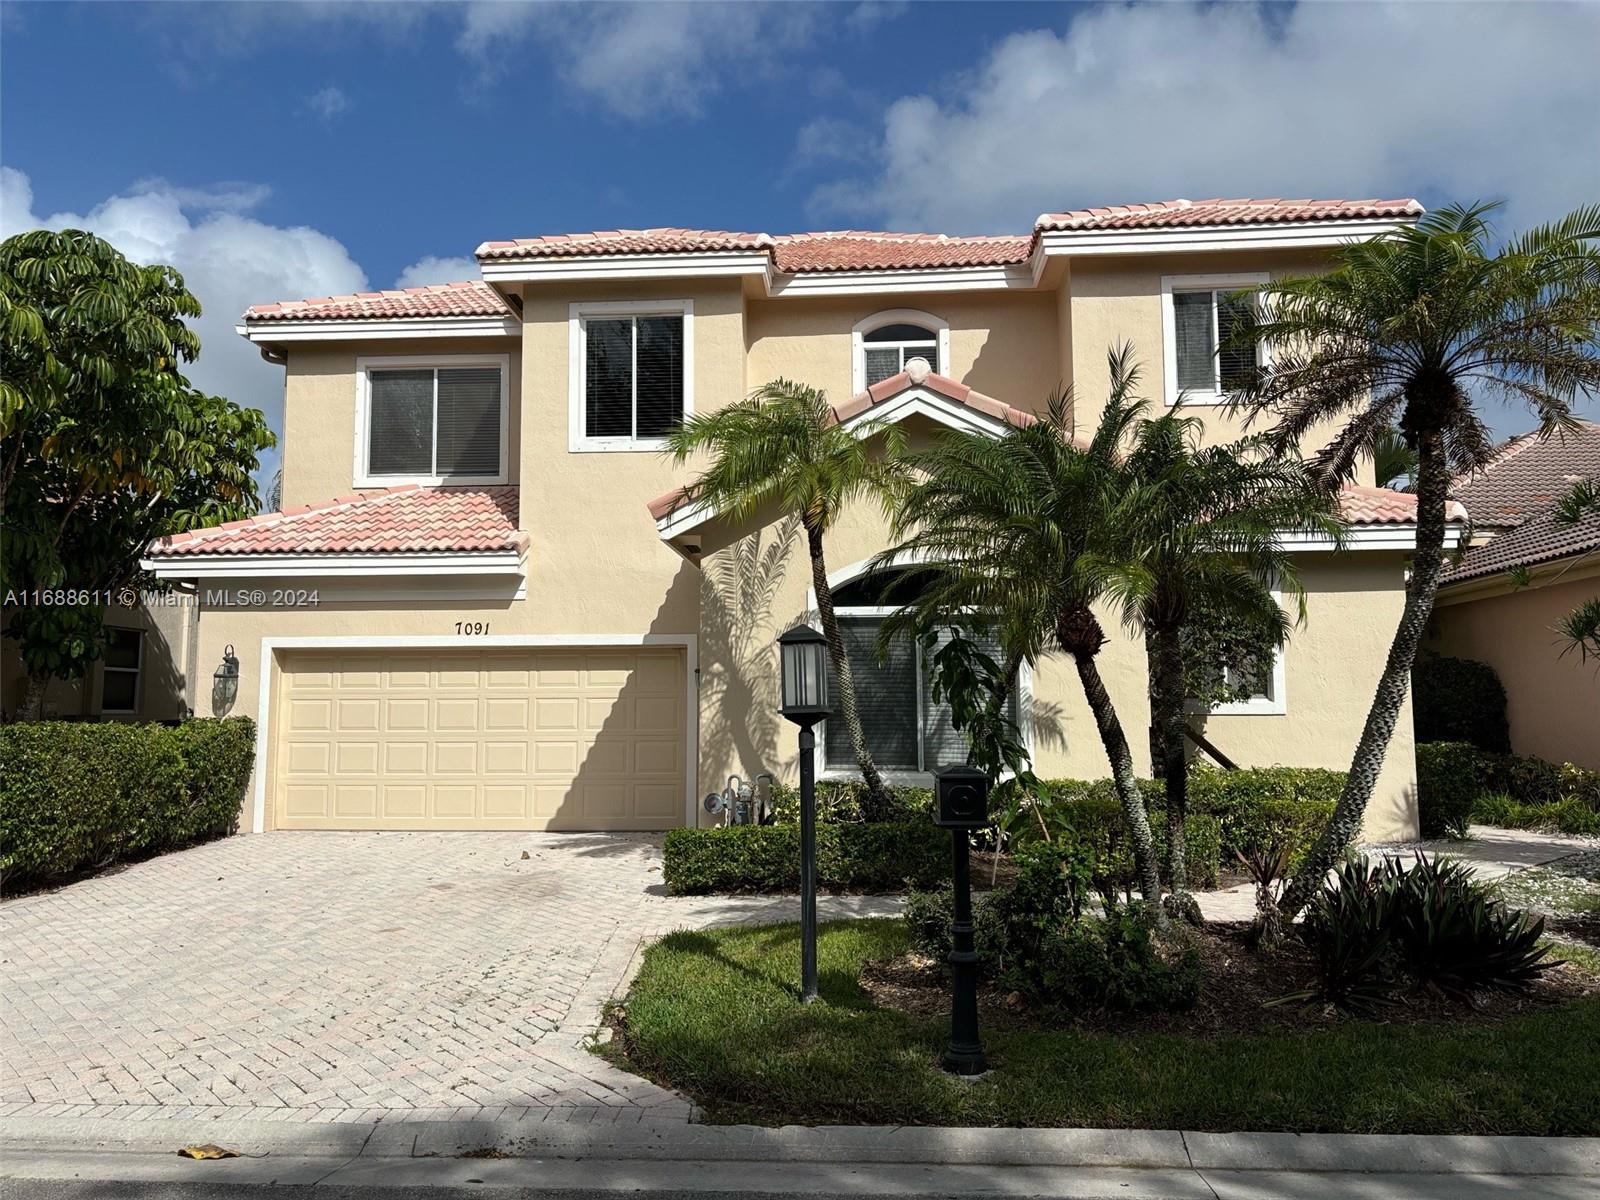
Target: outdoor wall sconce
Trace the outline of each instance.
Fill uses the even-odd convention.
[[[810,1003],[817,998],[816,899],[814,725],[829,714],[826,645],[823,634],[803,623],[782,634],[778,640],[780,652],[780,714],[799,727],[799,759],[801,815],[801,896],[802,1003]]]
[[[225,647],[222,663],[214,673],[213,678],[212,707],[215,716],[224,716],[232,709],[237,697],[239,682],[239,661],[235,655],[233,645],[229,644]]]
[[[951,951],[952,998],[951,1037],[941,1065],[949,1073],[971,1077],[987,1071],[987,1060],[979,1038],[977,986],[978,957],[975,946],[970,877],[970,831],[988,826],[989,779],[983,771],[969,766],[948,766],[935,773],[935,825],[952,829],[954,892]]]

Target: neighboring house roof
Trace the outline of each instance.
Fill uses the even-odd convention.
[[[1311,221],[1408,218],[1420,216],[1425,211],[1419,201],[1409,198],[1379,200],[1246,198],[1195,200],[1181,199],[1154,203],[1091,208],[1041,215],[1034,225],[1038,231],[1094,229],[1099,230],[1250,225]]]
[[[1570,526],[1557,521],[1553,502],[1524,518],[1519,525],[1469,549],[1456,566],[1444,577],[1443,585],[1448,586],[1519,568],[1528,568],[1576,555],[1600,551],[1600,515],[1592,515]]]
[[[1380,487],[1346,484],[1340,490],[1340,512],[1344,520],[1352,524],[1371,525],[1388,525],[1413,524],[1417,519],[1418,501],[1416,495]],[[1446,522],[1466,522],[1469,511],[1456,501],[1446,501]]]
[[[970,266],[1010,265],[1026,262],[1032,250],[1032,237],[1024,235],[953,237],[941,234],[846,231],[783,235],[775,238],[775,261],[778,271],[795,274],[833,271],[895,269],[931,269]]]
[[[528,537],[518,530],[518,487],[424,487],[413,484],[390,488],[362,491],[319,505],[305,505],[156,540],[149,549],[152,557],[221,555],[455,553],[525,551]]]
[[[1450,493],[1465,505],[1479,527],[1510,528],[1518,526],[1565,493],[1578,480],[1600,475],[1600,424],[1581,420],[1576,430],[1558,430],[1546,435],[1537,430],[1508,440],[1483,470],[1455,478]]]
[[[475,280],[413,288],[359,293],[256,305],[246,310],[245,319],[252,322],[323,320],[380,319],[413,317],[504,316],[515,315],[503,297],[487,283]]]

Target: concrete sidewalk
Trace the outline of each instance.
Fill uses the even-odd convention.
[[[1600,1139],[1571,1139],[1199,1133],[1176,1131],[707,1126],[385,1121],[376,1125],[239,1121],[153,1122],[11,1119],[0,1133],[0,1187],[6,1196],[104,1196],[106,1183],[130,1185],[129,1195],[241,1195],[254,1185],[365,1188],[375,1197],[428,1189],[449,1197],[456,1188],[524,1195],[592,1195],[641,1190],[657,1194],[1106,1196],[1159,1200],[1259,1200],[1266,1197],[1436,1197],[1451,1200],[1514,1196],[1574,1200],[1600,1191]],[[244,1156],[219,1162],[193,1162],[175,1153],[189,1139],[218,1142]],[[161,1184],[174,1190],[149,1193],[131,1185]]]

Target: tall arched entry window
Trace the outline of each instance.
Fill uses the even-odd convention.
[[[890,644],[886,658],[878,655],[877,642],[884,620],[916,595],[915,568],[865,574],[864,564],[832,575],[835,608],[850,665],[867,745],[879,769],[900,782],[924,782],[939,767],[966,762],[967,740],[953,727],[948,704],[934,699],[931,657],[904,637]],[[837,712],[823,725],[818,766],[825,775],[854,776],[859,770],[848,730]],[[1008,703],[1008,714],[1021,725],[1027,679],[1025,674]],[[979,642],[998,660],[998,640],[989,637]],[[829,691],[837,699],[837,687]]]
[[[858,392],[903,370],[906,362],[915,357],[926,358],[935,373],[947,374],[949,370],[949,323],[931,314],[915,310],[889,310],[874,315],[856,324],[853,330],[853,389]]]

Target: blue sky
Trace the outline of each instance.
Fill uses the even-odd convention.
[[[529,5],[514,3],[17,4],[0,5],[0,233],[41,223],[89,225],[135,257],[175,262],[206,306],[196,382],[279,415],[282,377],[230,332],[245,303],[467,276],[479,240],[550,232],[670,224],[729,229],[904,228],[964,232],[1025,230],[1038,211],[1083,205],[1226,194],[1505,199],[1510,227],[1600,199],[1599,5],[1427,5],[693,4]],[[1492,419],[1502,433],[1527,425],[1524,415],[1502,411]]]

